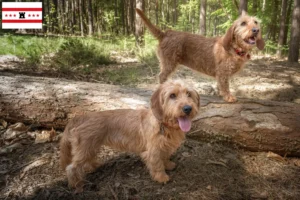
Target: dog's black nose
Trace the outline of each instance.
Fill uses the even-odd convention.
[[[188,105],[185,105],[183,108],[183,112],[186,114],[190,114],[191,110],[192,112],[192,107]]]
[[[259,31],[259,29],[257,28],[252,28],[252,32],[257,34]]]

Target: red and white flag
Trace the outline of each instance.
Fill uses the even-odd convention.
[[[42,29],[42,2],[2,2],[2,29]]]

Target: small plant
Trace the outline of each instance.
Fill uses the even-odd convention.
[[[79,67],[83,68],[85,72],[90,71],[84,68],[94,67],[101,65],[105,65],[115,62],[110,59],[109,54],[103,47],[99,47],[86,40],[70,38],[65,41],[60,47],[58,51],[55,55],[53,59],[53,65],[58,67],[64,71],[69,71],[75,69]]]

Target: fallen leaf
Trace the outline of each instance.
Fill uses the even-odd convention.
[[[286,163],[286,160],[281,156],[275,153],[269,151],[267,154],[267,157],[280,162]]]
[[[35,138],[35,142],[36,144],[41,143],[50,142],[54,140],[52,139],[54,139],[56,135],[56,131],[52,128],[52,130],[50,131],[43,131],[40,133],[36,133]]]
[[[126,174],[129,176],[135,178],[139,178],[140,176],[140,174],[128,173]]]
[[[206,188],[206,189],[211,190],[212,188],[211,184],[210,186],[209,184]]]
[[[26,131],[29,129],[21,122],[17,122],[19,123],[16,123],[12,125],[9,126],[8,128],[9,128],[16,131]]]
[[[206,163],[207,164],[211,164],[224,166],[224,167],[228,168],[228,167],[225,163],[218,161],[213,161],[209,159]]]
[[[22,179],[26,173],[30,170],[31,170],[35,168],[43,165],[49,163],[50,160],[49,157],[44,157],[40,159],[33,162],[25,167],[22,171],[20,175],[21,180]]]
[[[0,155],[1,155],[5,154],[10,153],[16,149],[21,148],[23,145],[19,143],[14,143],[14,144],[4,147],[0,149]]]
[[[187,152],[183,152],[182,155],[184,157],[190,157],[192,155]]]
[[[29,129],[24,125],[25,124],[19,122],[19,123],[14,124],[8,127],[8,128],[4,134],[3,135],[4,140],[10,140],[15,138],[24,133]]]
[[[0,118],[0,123],[1,123],[3,128],[7,128],[7,122],[5,120],[1,119]]]

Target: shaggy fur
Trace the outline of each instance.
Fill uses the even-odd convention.
[[[172,170],[176,165],[169,160],[171,154],[175,152],[185,138],[185,132],[189,131],[191,124],[191,120],[195,117],[198,112],[200,104],[200,98],[198,94],[194,89],[184,86],[182,82],[176,81],[170,82],[168,81],[161,85],[153,94],[151,98],[151,109],[145,109],[137,110],[127,109],[113,110],[91,113],[73,118],[67,125],[63,134],[60,145],[60,154],[61,166],[67,173],[68,181],[70,186],[75,187],[77,192],[82,192],[84,183],[83,182],[86,172],[94,170],[98,165],[96,161],[96,154],[101,145],[106,145],[118,150],[132,152],[140,155],[150,172],[153,179],[164,184],[170,179],[165,170]]]
[[[256,45],[261,51],[264,47],[264,42],[261,35],[259,21],[254,17],[249,16],[244,12],[232,25],[224,36],[220,37],[209,38],[199,35],[189,33],[170,30],[163,32],[151,23],[141,10],[137,9],[136,10],[150,31],[159,41],[157,55],[160,61],[160,65],[161,71],[159,75],[160,84],[161,83],[165,82],[170,74],[174,71],[179,64],[181,64],[200,72],[216,78],[218,83],[219,94],[228,102],[235,102],[236,98],[230,94],[229,85],[229,78],[236,73],[242,68],[246,61],[250,59],[249,51]]]

